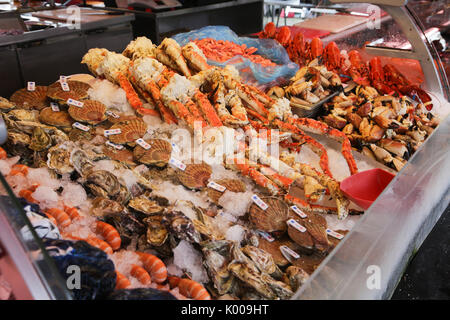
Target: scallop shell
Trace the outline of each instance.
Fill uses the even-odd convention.
[[[6,99],[2,97],[0,97],[0,111],[3,112],[7,112],[15,108],[15,105]]]
[[[71,105],[69,106],[68,111],[71,117],[77,121],[84,122],[90,124],[95,125],[107,119],[106,113],[106,106],[102,103],[98,101],[92,100],[84,100],[83,103],[83,107],[79,107]]]
[[[86,140],[90,141],[93,137],[92,133],[90,131],[86,131],[80,130],[76,128],[72,128],[69,133],[68,136],[70,140],[76,142],[74,141]]]
[[[290,238],[296,243],[303,248],[307,250],[317,250],[321,252],[327,251],[330,245],[326,231],[327,227],[327,223],[324,217],[318,214],[314,213],[309,213],[307,218],[302,219],[296,216],[292,218],[307,229],[305,232],[301,232],[291,226],[288,226],[288,233]]]
[[[129,150],[124,148],[120,150],[115,149],[115,148],[104,145],[103,148],[103,153],[108,157],[113,160],[115,160],[124,163],[128,165],[137,165],[134,161],[133,153]]]
[[[172,146],[168,141],[160,139],[148,139],[150,140],[145,140],[151,147],[147,150],[142,147],[138,145],[134,148],[133,154],[135,159],[139,162],[143,164],[149,165],[153,165],[159,167],[163,167],[167,165],[170,159],[172,150]]]
[[[234,192],[244,192],[246,191],[246,187],[244,183],[240,180],[236,179],[222,179],[214,182],[227,188],[225,189]],[[208,196],[214,203],[218,204],[220,198],[223,194],[223,192],[221,192],[212,188],[208,188],[207,192]]]
[[[270,242],[261,237],[260,242],[259,240],[258,248],[262,249],[272,255],[274,261],[279,267],[283,267],[288,266],[289,262],[280,251],[279,247],[283,245],[287,246],[294,251],[298,251],[298,245],[293,242],[287,237],[284,237],[280,239],[275,239],[274,241]]]
[[[70,91],[64,91],[61,86],[60,82],[58,81],[49,86],[48,89],[47,96],[51,99],[56,101],[62,104],[66,104],[66,101],[70,98],[78,101],[83,100],[88,98],[88,90],[92,87],[84,82],[78,81],[68,80],[67,82],[69,86]]]
[[[72,125],[73,121],[69,115],[66,111],[53,111],[51,107],[46,107],[40,111],[39,118],[40,121],[45,124],[58,127],[69,127]]]
[[[14,103],[18,108],[31,109],[35,109],[40,110],[48,106],[47,93],[49,87],[43,86],[36,86],[34,91],[29,91],[25,88],[19,90],[13,93],[13,94],[10,98],[10,102]]]
[[[250,206],[249,211],[249,219],[257,229],[263,231],[271,233],[272,232],[285,232],[287,229],[286,221],[288,220],[289,208],[287,204],[283,201],[275,197],[261,197],[261,200],[265,202],[268,206],[267,210],[262,210],[259,206],[254,203]]]
[[[109,123],[115,124],[126,121],[135,120],[135,119],[140,120],[140,118],[139,118],[134,115],[126,115],[119,112],[117,112],[113,110],[108,110],[114,113],[114,114],[119,117],[114,117],[113,115],[109,114],[107,114],[107,119]]]
[[[121,134],[110,135],[109,138],[110,141],[117,144],[134,143],[137,139],[143,137],[147,130],[147,126],[142,120],[134,119],[118,123],[113,125],[110,129],[121,129]]]
[[[177,170],[177,176],[180,182],[186,187],[190,189],[200,189],[206,186],[210,178],[212,173],[212,169],[209,165],[205,163],[199,164],[190,164],[186,165],[185,171]]]

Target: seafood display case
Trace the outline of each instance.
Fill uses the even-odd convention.
[[[360,53],[368,57],[376,55],[389,57],[385,61],[410,61],[404,68],[413,65],[418,79],[423,81],[423,86],[431,96],[429,102],[442,116],[440,123],[427,137],[408,160],[401,163],[399,167],[390,163],[391,167],[371,159],[367,160],[370,168],[381,167],[392,172],[399,171],[395,177],[367,210],[357,218],[349,216],[354,222],[342,240],[333,242],[334,248],[295,292],[291,299],[389,299],[410,260],[450,202],[450,129],[448,81],[441,60],[411,10],[406,7],[407,1],[374,1],[390,18],[390,27],[378,30],[375,36],[386,33],[386,39],[397,33],[396,43],[410,43],[406,50],[396,45],[388,47],[388,41],[374,42],[374,38],[366,39],[373,43]],[[34,229],[27,213],[2,175],[0,175],[0,242],[10,257],[9,262],[16,265],[28,293],[22,296],[40,299],[69,299],[73,298],[41,239]],[[122,71],[108,74],[111,70],[93,67],[87,61],[90,71],[97,76],[96,72],[106,72],[105,77],[113,83],[128,83],[128,88],[132,87],[123,76]],[[340,144],[328,142],[316,132],[312,136],[332,150],[331,154],[340,154]],[[339,45],[350,51],[356,43],[364,43],[364,39],[356,38],[339,41]],[[98,192],[104,192],[109,187],[100,181],[103,177],[92,177],[92,184]],[[261,199],[274,206],[280,205],[280,213],[286,205],[283,201],[269,197]],[[188,189],[199,189],[204,181],[191,181],[182,184]],[[139,75],[140,67],[146,67],[139,58],[130,69]],[[135,52],[130,45],[118,60],[126,60],[125,56],[132,57]],[[136,146],[142,159],[146,154],[145,140],[143,145]],[[173,46],[173,40],[166,40],[156,50],[162,50],[167,46]],[[116,58],[118,54],[108,53],[106,49],[96,49],[104,56],[112,55]],[[69,114],[75,119],[87,120],[76,114],[80,110],[73,108],[77,111]],[[110,141],[118,145],[123,143],[113,134]],[[363,155],[354,152],[355,158],[359,165]],[[187,193],[181,185],[178,189],[182,198]],[[167,164],[170,156],[166,154],[167,159],[158,159],[159,163]],[[177,174],[189,181],[189,172]],[[196,237],[193,231],[186,229],[187,237]],[[147,86],[146,90],[154,95],[155,87]],[[252,210],[260,214],[265,210],[256,207]],[[337,0],[332,2],[346,3],[348,1]],[[164,146],[166,151],[171,150],[171,146]],[[147,129],[141,128],[141,137]],[[90,58],[95,61],[95,51]],[[151,68],[158,68],[155,61]],[[202,100],[197,92],[196,100]],[[187,75],[190,69],[185,65]],[[106,176],[112,182],[114,177]],[[119,190],[115,196],[121,197]],[[212,168],[203,168],[206,172]],[[156,208],[160,204],[152,203]],[[109,129],[122,128],[113,126]],[[87,86],[84,91],[87,97]],[[134,103],[139,104],[138,98]]]

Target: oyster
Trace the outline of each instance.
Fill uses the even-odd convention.
[[[134,143],[137,139],[143,137],[147,130],[147,126],[142,120],[135,119],[129,120],[115,124],[110,128],[111,130],[116,129],[121,129],[121,134],[110,135],[109,138],[110,141],[117,144]]]
[[[15,108],[15,105],[6,99],[2,97],[0,97],[0,112],[7,112]]]
[[[73,121],[69,115],[66,111],[53,111],[51,107],[46,107],[40,111],[39,118],[40,121],[48,125],[59,127],[69,127],[72,125]]]
[[[29,148],[35,151],[41,151],[51,147],[52,143],[50,136],[43,129],[39,127],[35,127],[33,131]]]
[[[92,170],[94,166],[92,162],[85,152],[83,150],[79,149],[74,149],[76,150],[73,150],[70,156],[70,162],[78,173],[82,176],[86,175],[87,174]]]
[[[113,200],[106,198],[100,197],[96,197],[92,202],[92,206],[90,212],[93,216],[99,217],[114,216],[119,215],[124,211],[124,207],[119,203]]]
[[[85,100],[81,108],[76,106],[70,105],[68,109],[68,112],[73,119],[77,121],[83,122],[94,125],[99,124],[107,119],[106,113],[105,115],[106,110],[106,106],[102,103],[98,101],[92,100]]]
[[[203,263],[219,295],[223,295],[229,292],[236,282],[234,276],[230,272],[227,267],[230,261],[232,241],[222,240],[220,241],[209,241],[202,244],[202,250],[204,257],[204,261]]]
[[[266,210],[262,210],[259,206],[254,203],[250,206],[249,211],[249,219],[255,227],[259,230],[271,233],[272,232],[280,233],[284,233],[287,229],[286,221],[288,220],[289,208],[287,204],[283,201],[275,197],[260,197],[268,206]]]
[[[246,191],[246,187],[244,183],[240,180],[236,179],[222,179],[215,182],[227,188],[225,189],[228,190],[232,192],[244,192]],[[214,203],[218,204],[220,198],[223,194],[223,192],[221,192],[212,188],[208,188],[207,192],[208,196]]]
[[[108,171],[102,170],[98,170],[96,171],[92,171],[86,175],[86,184],[90,189],[94,186],[99,187],[104,190],[109,197],[113,197],[117,195],[120,191],[121,187],[119,181],[115,175]],[[99,191],[94,188],[94,190]]]
[[[14,103],[18,108],[29,109],[34,109],[41,110],[49,105],[47,99],[47,93],[48,87],[44,86],[36,86],[34,91],[29,91],[25,88],[18,90],[10,97],[10,102]]]
[[[88,91],[91,87],[86,83],[80,81],[66,80],[69,87],[69,91],[64,91],[61,86],[61,82],[57,81],[48,87],[47,97],[62,104],[66,104],[66,101],[70,98],[78,101],[83,100],[88,98]]]
[[[131,195],[126,186],[125,186],[121,184],[120,187],[118,194],[115,197],[114,195],[114,200],[122,204],[126,204],[131,198]]]
[[[171,156],[172,148],[171,144],[167,141],[160,139],[149,139],[145,140],[151,147],[147,150],[142,147],[138,144],[134,149],[133,154],[135,159],[139,162],[143,164],[149,165],[153,165],[159,167],[165,167],[168,163]]]
[[[38,111],[34,110],[20,109],[16,109],[9,111],[7,114],[8,119],[15,121],[27,121],[34,122],[38,121],[39,115]]]
[[[64,144],[59,144],[52,147],[48,150],[47,159],[48,157],[47,164],[48,168],[52,169],[59,174],[73,173],[74,169],[70,161],[70,158],[72,149],[68,145]]]
[[[326,232],[327,226],[326,219],[319,214],[315,213],[309,213],[307,218],[303,219],[296,216],[292,215],[293,219],[306,228],[306,232],[302,232],[289,225],[288,228],[288,234],[290,238],[300,246],[308,251],[311,250],[317,250],[321,252],[326,252],[329,248],[330,244],[328,240],[328,236]]]
[[[200,189],[206,186],[210,178],[212,173],[212,169],[209,165],[205,163],[199,164],[187,164],[185,170],[177,170],[177,176],[180,182],[186,187],[190,189]]]
[[[242,248],[243,253],[247,255],[255,264],[260,271],[266,273],[270,275],[275,279],[281,279],[283,273],[282,272],[275,263],[274,259],[273,259],[272,255],[261,249],[253,246],[248,245]]]
[[[32,152],[28,147],[31,141],[30,136],[24,133],[20,132],[16,132],[8,130],[8,138],[6,142],[5,149],[13,156],[19,156],[25,160],[32,156]]]
[[[160,213],[163,211],[163,207],[159,206],[157,202],[149,199],[145,196],[143,195],[139,197],[137,197],[129,201],[128,206],[129,207],[137,211],[146,215],[151,215]]]
[[[283,277],[283,281],[287,284],[295,291],[301,287],[308,279],[309,278],[309,274],[301,268],[297,266],[289,266],[286,270],[285,274]]]
[[[146,235],[148,243],[154,246],[160,246],[165,243],[167,239],[169,234],[167,229],[164,225],[162,221],[164,217],[161,215],[154,215],[144,219],[144,222],[147,226],[147,231]]]
[[[200,233],[196,230],[192,221],[186,216],[182,213],[177,211],[172,211],[164,216],[162,222],[167,228],[173,236],[181,240],[185,240],[192,243],[201,243],[201,237]]]
[[[234,261],[228,265],[228,269],[231,273],[242,281],[246,284],[252,287],[260,294],[266,298],[271,299],[276,299],[278,298],[274,292],[259,272],[252,268],[247,264],[243,262],[238,261]]]

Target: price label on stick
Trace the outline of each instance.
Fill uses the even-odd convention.
[[[169,161],[170,164],[183,171],[186,169],[186,165],[177,159],[173,158],[172,157]]]
[[[296,221],[293,219],[289,219],[286,223],[290,226],[301,232],[306,232],[307,229],[301,225]]]
[[[341,234],[329,229],[326,230],[326,231],[328,235],[329,235],[335,238],[340,240],[344,238],[344,235]]]
[[[104,136],[114,135],[119,134],[121,133],[121,129],[119,128],[115,129],[104,130]]]
[[[84,103],[83,105],[83,102],[75,100],[71,98],[70,97],[67,101],[67,104],[72,105],[77,107],[81,107],[79,108],[83,107]]]
[[[118,117],[120,116],[115,113],[111,111],[106,111],[106,114],[112,117],[118,119],[116,118],[120,118]]]
[[[269,242],[273,242],[275,240],[270,234],[260,230],[257,231],[261,236],[262,237]]]
[[[256,195],[253,195],[252,198],[253,202],[259,207],[263,210],[266,210],[268,207],[268,205],[260,198]]]
[[[27,90],[30,91],[35,91],[35,82],[28,82],[27,85]]]
[[[290,259],[291,257],[295,259],[301,258],[299,257],[301,256],[294,251],[285,245],[283,245],[279,247],[279,248],[281,252],[286,259],[290,261]]]
[[[124,148],[122,145],[116,144],[109,141],[105,141],[107,142],[105,144],[114,148],[118,150],[120,150]]]
[[[74,127],[83,131],[87,131],[86,132],[90,130],[91,129],[87,126],[83,125],[80,123],[79,122],[75,122],[74,124],[73,122],[73,127]]]
[[[57,103],[51,102],[50,105],[52,109],[54,112],[58,112],[60,111],[59,107]]]
[[[294,205],[290,207],[296,214],[302,218],[306,218],[307,216],[304,212],[299,209],[296,205]]]
[[[220,192],[224,192],[226,189],[226,187],[219,184],[213,181],[210,181],[207,186],[208,187],[216,190]]]
[[[144,139],[140,138],[135,141],[138,145],[147,150],[150,149],[151,145],[147,143]]]

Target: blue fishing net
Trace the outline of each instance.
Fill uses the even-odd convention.
[[[67,282],[68,287],[74,295],[75,299],[82,300],[104,299],[113,292],[116,282],[116,277],[115,268],[113,262],[109,260],[106,253],[101,250],[90,245],[84,241],[56,240],[46,240],[44,243],[49,254],[54,260],[56,265],[62,276]],[[73,278],[77,275],[79,269],[80,282]]]
[[[294,76],[298,69],[298,65],[291,61],[285,49],[276,41],[272,39],[261,39],[245,37],[239,37],[229,28],[225,26],[208,26],[190,32],[178,34],[172,37],[182,46],[193,40],[200,40],[206,38],[212,38],[216,40],[228,40],[240,45],[244,44],[248,47],[254,47],[258,49],[255,53],[273,61],[278,66],[262,66],[242,56],[236,56],[224,62],[219,62],[208,59],[208,63],[215,66],[224,67],[228,65],[234,66],[239,72],[243,80],[247,83],[249,83],[261,88],[265,88],[276,85],[281,85]]]

